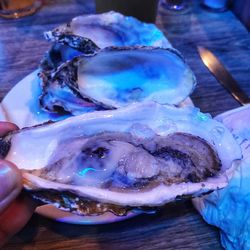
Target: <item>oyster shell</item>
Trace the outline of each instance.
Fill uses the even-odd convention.
[[[59,112],[58,111],[68,112],[75,115],[95,110],[112,109],[118,108],[136,102],[140,102],[146,100],[152,100],[162,104],[178,104],[184,100],[193,90],[196,84],[195,76],[180,54],[175,49],[166,49],[155,47],[140,47],[111,47],[99,50],[89,56],[83,55],[76,57],[69,62],[63,64],[54,73],[50,75],[41,71],[40,75],[42,82],[43,93],[40,99],[41,106],[46,110],[50,112]]]
[[[73,35],[61,35],[61,36],[57,38],[57,43],[53,44],[52,48],[47,52],[41,62],[40,67],[44,73],[48,74],[49,75],[53,73],[57,68],[65,62],[70,60],[77,56],[82,55],[90,55],[94,54],[100,49],[94,42],[87,38]]]
[[[132,17],[128,17],[116,12],[111,11],[106,13],[100,14],[83,15],[73,18],[70,23],[62,25],[51,31],[45,32],[45,38],[49,41],[55,42],[50,50],[46,55],[42,63],[42,68],[46,70],[58,67],[62,63],[68,60],[73,59],[76,55],[89,53],[92,50],[86,50],[86,40],[92,40],[99,48],[103,48],[111,46],[133,46],[137,45],[154,46],[168,48],[172,47],[162,32],[153,24],[146,24]],[[96,47],[93,43],[91,46]],[[84,43],[84,49],[82,46]]]
[[[23,170],[24,184],[34,197],[48,203],[51,203],[62,209],[83,215],[95,215],[110,211],[117,215],[124,215],[130,210],[147,210],[167,203],[186,196],[192,197],[226,186],[234,169],[234,160],[241,158],[241,150],[228,130],[221,124],[194,108],[186,108],[180,109],[170,106],[164,106],[154,103],[145,103],[132,105],[117,110],[94,112],[74,117],[58,122],[19,130],[8,135],[0,140],[0,150],[2,157],[16,164]]]
[[[58,41],[58,39],[64,35],[75,35],[80,37],[84,37],[88,38],[93,41],[101,48],[112,46],[132,46],[136,45],[155,46],[160,47],[171,48],[172,46],[161,31],[153,24],[147,24],[140,21],[133,17],[129,17],[113,11],[108,12],[100,14],[96,14],[84,15],[73,18],[70,23],[62,25],[55,29],[49,32],[45,32],[45,36],[47,40],[52,41]]]

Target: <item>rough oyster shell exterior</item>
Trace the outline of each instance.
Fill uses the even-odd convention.
[[[137,45],[152,46],[168,48],[173,48],[169,42],[161,31],[153,24],[147,24],[140,21],[133,17],[129,17],[113,11],[101,14],[84,15],[73,18],[69,24],[62,25],[55,29],[51,31],[45,33],[46,39],[54,41],[58,41],[56,40],[63,35],[74,35],[88,38],[96,43],[98,47],[103,48],[111,46],[133,46]]]

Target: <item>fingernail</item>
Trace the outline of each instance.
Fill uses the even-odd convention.
[[[0,164],[0,202],[10,195],[15,188],[16,188],[18,179],[17,173],[9,166],[6,164]]]

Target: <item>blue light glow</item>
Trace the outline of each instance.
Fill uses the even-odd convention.
[[[197,115],[198,117],[201,121],[207,121],[209,118],[207,115],[200,112],[199,111]]]
[[[79,175],[84,176],[90,171],[98,172],[97,171],[97,170],[93,168],[86,168],[78,172]]]
[[[207,6],[211,8],[220,9],[220,8],[224,8],[226,6],[227,2],[227,0],[204,0],[203,3]]]

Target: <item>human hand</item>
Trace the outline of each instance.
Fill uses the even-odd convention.
[[[28,222],[35,208],[35,204],[27,197],[23,195],[19,195],[22,189],[22,178],[20,170],[16,166],[10,162],[4,160],[0,160],[0,247],[4,245],[12,236],[22,229],[24,225]],[[0,137],[13,130],[19,129],[16,125],[6,122],[0,122]]]

